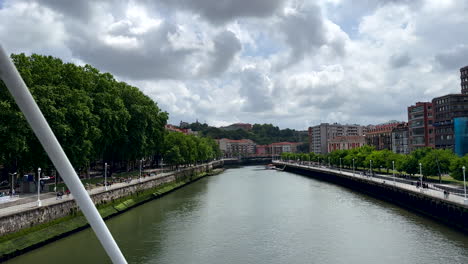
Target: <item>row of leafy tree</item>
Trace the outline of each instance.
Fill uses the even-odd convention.
[[[254,124],[251,130],[238,129],[236,130],[226,130],[222,128],[211,127],[206,124],[196,122],[188,125],[187,128],[190,128],[195,131],[199,131],[202,135],[213,138],[218,139],[222,138],[235,139],[250,139],[259,144],[270,144],[274,142],[288,141],[291,142],[305,142],[307,139],[307,133],[302,132],[287,128],[285,129],[281,129],[278,127],[271,124]]]
[[[468,167],[468,155],[463,157],[459,157],[450,150],[441,149],[423,148],[417,149],[408,155],[394,153],[389,150],[382,150],[378,151],[370,146],[364,146],[359,148],[348,150],[337,150],[325,155],[310,153],[282,153],[282,159],[289,160],[311,161],[338,166],[352,168],[353,160],[355,168],[363,168],[370,169],[371,165],[373,169],[380,170],[386,170],[387,174],[392,168],[401,173],[405,173],[414,175],[420,172],[420,163],[421,165],[422,173],[425,177],[438,175],[440,180],[442,174],[449,174],[454,178],[459,180],[463,179],[462,168],[464,166]]]
[[[206,160],[218,149],[212,141],[185,136],[183,140],[172,140],[183,136],[168,134],[164,128],[169,114],[160,110],[156,103],[137,88],[118,81],[110,73],[102,73],[89,65],[79,66],[72,63],[64,63],[60,59],[49,56],[19,54],[10,56],[69,158],[77,170],[86,171],[97,161],[105,161],[117,167],[125,168],[143,158],[156,161],[165,155],[172,157],[177,155],[177,150],[169,147],[172,144],[180,144],[179,149],[181,157],[174,159],[182,163]],[[4,167],[3,172],[27,172],[39,167],[47,169],[52,167],[51,163],[4,84],[0,80],[0,164]],[[193,153],[187,155],[184,144],[188,142],[191,147],[201,148],[194,157]]]
[[[221,152],[215,140],[205,137],[198,137],[191,135],[187,135],[176,132],[170,132],[165,138],[164,159],[165,163],[172,165],[194,164],[198,162],[202,162],[211,160],[221,156]]]

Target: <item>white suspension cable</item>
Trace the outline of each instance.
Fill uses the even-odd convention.
[[[124,257],[106,225],[92,201],[63,150],[50,127],[18,72],[16,68],[0,44],[0,78],[5,84],[37,137],[53,163],[73,195],[78,205],[91,226],[103,247],[113,263],[127,263]]]

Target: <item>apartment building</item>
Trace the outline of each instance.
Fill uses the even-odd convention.
[[[322,124],[308,128],[309,136],[309,151],[318,154],[326,154],[329,152],[328,145],[329,140],[336,138],[334,137],[351,136],[363,136],[363,127],[359,125],[343,125],[336,123],[332,124],[326,123],[322,123]]]
[[[435,135],[433,125],[433,106],[432,102],[417,102],[415,105],[409,106],[407,110],[408,118],[409,140],[409,151],[411,152],[418,148],[427,147],[435,148]]]

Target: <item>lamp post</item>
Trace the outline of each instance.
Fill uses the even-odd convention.
[[[142,170],[142,159],[140,159],[139,174],[139,182],[141,182]]]
[[[370,175],[372,178],[372,160],[370,160]]]
[[[107,184],[107,168],[108,166],[106,162],[104,165],[104,179],[105,177],[104,182],[105,191],[109,190],[108,189]]]
[[[341,156],[339,160],[340,162],[340,169],[339,170],[341,171],[342,164],[342,160]]]
[[[395,170],[395,163],[396,162],[392,161],[392,173],[394,181],[394,185],[396,185]]]
[[[37,188],[38,196],[37,205],[39,208],[42,204],[40,198],[40,186],[41,172],[41,168],[38,168],[38,175]]]
[[[465,166],[463,166],[462,169],[463,169],[463,173],[464,187],[464,203],[467,204],[468,204],[467,194],[466,187],[465,172]]]
[[[13,172],[15,173],[9,173],[9,174],[11,177],[11,188],[10,195],[12,199],[15,191],[14,186],[15,178],[17,177],[15,177],[17,174],[17,172]]]
[[[354,158],[352,159],[353,165],[353,178],[355,175],[355,159]]]
[[[422,163],[419,163],[420,171],[420,173],[421,177],[420,175],[421,187],[420,185],[422,191],[422,185],[423,181],[422,176]]]

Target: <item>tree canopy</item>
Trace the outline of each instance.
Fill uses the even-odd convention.
[[[126,163],[145,158],[153,158],[168,155],[169,159],[177,163],[192,163],[196,161],[207,160],[219,154],[216,143],[212,140],[168,133],[164,130],[169,114],[160,110],[156,102],[144,94],[137,88],[126,83],[117,81],[110,73],[103,73],[89,65],[81,66],[70,63],[65,63],[59,59],[50,56],[17,54],[10,56],[74,167],[78,170],[83,170],[89,167],[92,162],[103,161],[114,163]],[[51,163],[4,84],[0,80],[0,147],[0,163],[5,167],[4,171],[30,171],[38,167],[46,169],[52,167]],[[184,138],[177,141],[172,138]]]
[[[339,166],[341,158],[341,166],[350,168],[354,162],[355,167],[358,167],[370,169],[371,161],[373,170],[385,169],[388,173],[395,165],[395,170],[401,172],[413,175],[419,174],[421,165],[421,170],[424,176],[435,176],[449,173],[454,179],[463,180],[462,169],[463,165],[468,169],[468,155],[464,157],[458,157],[450,150],[426,148],[417,149],[408,155],[396,154],[388,150],[382,150],[378,151],[370,146],[366,145],[362,147],[349,150],[337,150],[325,155],[319,155],[312,153],[305,154],[301,153],[283,153],[281,158],[289,160],[314,161],[322,160],[327,163],[329,159],[331,165]]]

